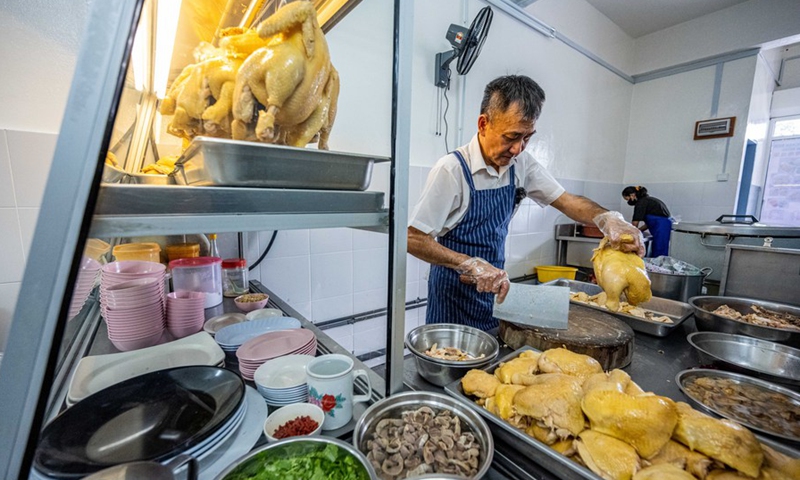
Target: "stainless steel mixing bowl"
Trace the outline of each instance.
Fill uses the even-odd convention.
[[[700,354],[703,361],[716,364],[726,369],[742,372],[773,382],[796,386],[800,386],[800,350],[772,342],[740,335],[715,332],[695,332],[687,336],[687,340]]]
[[[756,325],[712,313],[719,307],[725,305],[743,314],[754,313],[750,308],[753,304],[766,309],[798,316],[800,316],[800,307],[760,300],[740,297],[708,296],[698,296],[689,298],[688,302],[694,309],[695,320],[698,330],[705,331],[714,331],[732,334],[740,334],[774,342],[785,344],[800,349],[800,331],[796,330],[769,327]]]
[[[499,352],[499,344],[493,336],[481,330],[464,325],[439,323],[422,325],[409,332],[406,338],[406,346],[414,356],[419,374],[428,381],[438,386],[444,386],[462,377],[471,369],[476,369],[487,365],[495,359]],[[443,360],[431,357],[424,353],[436,343],[439,348],[448,347],[455,347],[475,358],[470,360],[460,361]]]
[[[418,391],[399,393],[379,401],[369,407],[357,421],[353,435],[353,443],[357,449],[366,455],[368,451],[367,444],[378,423],[385,418],[401,418],[402,412],[419,409],[425,405],[437,412],[444,409],[449,410],[461,420],[462,429],[467,429],[473,434],[477,442],[481,445],[480,462],[477,473],[474,478],[481,479],[488,471],[492,462],[494,451],[494,444],[492,435],[486,422],[473,408],[454,398],[440,393]],[[436,474],[430,474],[437,478],[442,478]]]
[[[228,475],[237,471],[245,471],[253,473],[253,469],[257,469],[259,464],[263,464],[265,459],[287,457],[297,455],[302,455],[323,450],[326,446],[332,444],[345,451],[359,462],[364,468],[363,472],[369,479],[377,479],[376,473],[364,454],[345,442],[331,437],[319,436],[321,437],[300,437],[285,439],[265,446],[252,451],[238,459],[217,476],[215,480],[224,480]]]

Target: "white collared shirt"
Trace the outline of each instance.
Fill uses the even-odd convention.
[[[470,198],[470,188],[459,161],[455,154],[449,154],[439,159],[431,171],[419,200],[412,213],[409,224],[426,234],[437,237],[445,234],[457,226],[466,213]],[[523,152],[511,161],[515,166],[515,184],[525,189],[528,197],[542,207],[549,205],[566,191],[546,169],[527,152]],[[477,190],[484,190],[498,188],[509,185],[509,166],[500,167],[499,173],[494,167],[488,167],[482,155],[476,134],[468,144],[458,148],[471,172],[474,185]]]

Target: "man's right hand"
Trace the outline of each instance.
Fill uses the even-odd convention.
[[[472,257],[457,266],[456,270],[460,275],[459,279],[462,283],[475,285],[478,292],[488,292],[497,294],[496,302],[499,304],[503,302],[510,288],[510,283],[508,279],[508,274],[503,270],[495,267],[485,260],[479,257]]]

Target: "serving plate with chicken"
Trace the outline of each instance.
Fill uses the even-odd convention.
[[[560,349],[553,349],[542,352],[524,346],[484,369],[470,371],[464,378],[444,387],[450,395],[468,402],[493,424],[514,437],[521,453],[535,457],[536,462],[560,478],[643,480],[651,478],[704,479],[800,479],[800,462],[791,449],[776,449],[757,438],[753,432],[735,422],[714,418],[694,409],[688,404],[642,390],[625,371],[617,369],[605,372],[593,358]]]
[[[674,300],[657,297],[652,297],[647,301],[634,306],[623,300],[619,302],[619,310],[613,311],[608,309],[601,297],[607,295],[600,286],[595,284],[565,279],[558,279],[547,283],[543,285],[566,286],[570,289],[570,301],[574,304],[581,305],[613,315],[626,323],[635,331],[661,337],[668,335],[692,315],[694,309],[688,304]]]

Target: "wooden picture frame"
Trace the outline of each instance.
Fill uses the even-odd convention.
[[[694,134],[694,140],[698,140],[725,137],[730,137],[734,135],[735,123],[736,117],[725,117],[721,118],[712,119],[697,121],[695,125]]]

